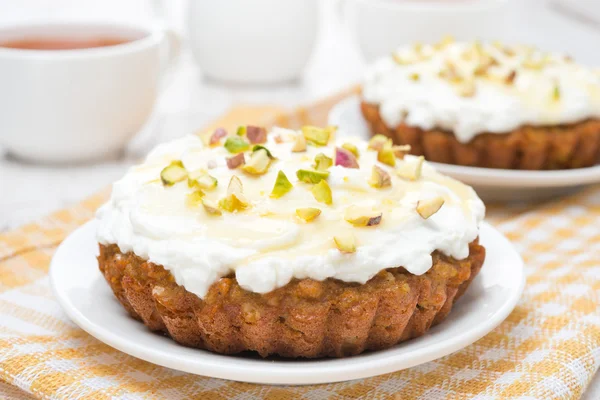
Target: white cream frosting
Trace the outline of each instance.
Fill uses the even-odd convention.
[[[579,122],[588,118],[600,118],[600,76],[597,71],[576,64],[563,55],[546,53],[526,46],[507,46],[496,44],[446,42],[436,45],[419,45],[403,47],[390,56],[379,60],[369,68],[363,88],[363,97],[367,102],[379,105],[380,113],[384,122],[389,126],[394,127],[401,123],[428,130],[436,128],[452,131],[460,142],[468,142],[480,133],[505,133],[525,125],[541,126]],[[512,73],[515,80],[509,79]]]
[[[98,228],[96,237],[101,244],[117,244],[122,252],[132,252],[171,271],[177,283],[202,298],[210,286],[221,277],[234,273],[241,287],[254,292],[265,293],[285,285],[293,278],[309,278],[320,280],[335,278],[343,281],[365,283],[382,269],[400,266],[417,275],[425,273],[432,265],[431,252],[438,250],[459,260],[469,255],[468,244],[478,236],[478,226],[485,213],[484,205],[471,188],[438,173],[425,162],[422,178],[413,182],[404,180],[394,174],[393,168],[376,161],[377,153],[367,149],[367,143],[357,139],[338,141],[355,143],[360,152],[359,169],[331,166],[328,181],[333,194],[333,205],[316,202],[310,190],[311,185],[297,181],[296,170],[310,167],[316,154],[322,152],[331,157],[335,147],[333,143],[326,147],[309,146],[305,153],[290,152],[297,131],[275,128],[276,134],[285,139],[284,143],[276,143],[271,133],[265,146],[277,157],[266,174],[258,177],[248,175],[238,169],[227,169],[225,157],[232,156],[221,146],[210,148],[197,136],[191,135],[156,147],[142,164],[131,168],[125,176],[114,184],[111,198],[97,213]],[[242,180],[244,193],[251,203],[250,209],[232,213],[225,212],[220,216],[209,215],[202,207],[192,207],[186,204],[186,195],[192,191],[184,181],[167,188],[158,180],[161,170],[173,160],[181,160],[188,171],[217,166],[207,171],[218,180],[218,188],[205,194],[207,198],[217,201],[225,196],[228,183],[233,174]],[[368,206],[383,213],[381,224],[371,227],[355,227],[344,220],[344,210],[351,205]],[[416,211],[417,201],[442,195],[446,202],[437,213],[425,220]],[[350,254],[341,253],[334,245],[333,236],[351,231],[357,239],[357,252]],[[375,189],[367,183],[375,164],[388,171],[392,180],[392,187]],[[269,197],[279,169],[283,171],[295,187],[279,199]],[[306,207],[319,208],[323,213],[309,224],[295,217],[295,209]],[[398,160],[397,164],[416,163],[417,157],[406,156],[404,161]]]

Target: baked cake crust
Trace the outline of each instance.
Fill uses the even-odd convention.
[[[253,293],[240,287],[234,277],[221,278],[211,286],[203,300],[176,284],[170,272],[131,253],[121,253],[117,245],[100,245],[99,266],[115,295],[131,316],[141,321],[152,331],[164,332],[180,344],[224,354],[233,354],[245,351],[255,351],[262,356],[277,355],[285,357],[344,357],[358,354],[366,350],[376,350],[388,348],[400,342],[423,335],[432,326],[442,321],[450,311],[455,301],[462,295],[481,268],[485,257],[485,250],[476,240],[469,244],[470,256],[463,260],[456,260],[437,251],[433,253],[433,267],[421,276],[410,274],[402,267],[383,270],[365,284],[350,283],[330,278],[322,282],[309,279],[293,280],[286,285],[266,294]]]
[[[573,124],[541,127],[525,126],[504,134],[481,133],[467,143],[459,142],[453,133],[441,130],[427,130],[402,124],[391,128],[382,120],[378,105],[362,101],[361,106],[362,113],[369,125],[372,134],[382,134],[391,138],[396,145],[409,144],[413,155],[424,155],[428,161],[478,167],[529,170],[546,170],[580,168],[592,166],[600,162],[600,119],[591,119]]]

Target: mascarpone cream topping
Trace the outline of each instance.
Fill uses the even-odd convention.
[[[460,142],[468,142],[480,133],[505,133],[525,125],[539,126],[574,123],[590,118],[600,118],[600,75],[595,71],[576,64],[564,55],[546,53],[527,46],[507,46],[499,44],[460,43],[447,40],[435,45],[417,45],[400,48],[389,57],[382,58],[369,68],[364,85],[363,94],[365,101],[378,105],[383,120],[390,128],[402,123],[428,130],[436,128],[452,131]]]
[[[298,181],[297,169],[309,169],[320,152],[332,158],[335,151],[334,138],[325,146],[318,147],[309,144],[305,152],[291,152],[295,138],[302,133],[274,127],[265,144],[275,158],[264,175],[250,175],[240,169],[229,169],[225,160],[232,155],[221,145],[210,147],[198,136],[192,135],[156,147],[142,164],[131,168],[125,176],[114,184],[111,198],[97,213],[98,226],[97,237],[101,244],[116,244],[122,252],[131,252],[171,271],[177,283],[202,298],[210,286],[221,277],[234,273],[239,284],[249,291],[265,293],[286,285],[292,278],[321,280],[335,278],[343,281],[365,283],[382,269],[400,266],[417,275],[425,273],[432,265],[431,253],[436,250],[460,260],[469,255],[468,244],[478,236],[478,226],[485,213],[484,205],[471,188],[438,173],[425,162],[421,177],[413,182],[395,174],[396,169],[412,169],[420,160],[408,154],[393,167],[377,162],[377,151],[367,150],[367,142],[347,137],[336,144],[353,143],[360,153],[358,160],[360,168],[329,167],[328,183],[333,199],[331,206],[317,201],[311,190],[314,185]],[[244,195],[251,205],[245,209],[212,216],[200,205],[191,205],[186,199],[193,189],[184,181],[166,187],[160,180],[161,171],[174,160],[180,160],[187,171],[204,170],[219,181],[216,189],[205,192],[205,198],[217,203],[226,196],[228,183],[234,174],[242,181]],[[350,206],[359,206],[383,214],[379,225],[358,227],[344,220],[345,213]],[[426,220],[416,210],[417,202],[440,197],[445,201],[442,207]],[[283,171],[294,187],[279,199],[270,196],[279,171]],[[375,165],[390,173],[391,186],[380,188],[371,187],[369,180]],[[350,233],[356,240],[355,253],[344,253],[337,249],[333,237]],[[321,215],[307,223],[296,216],[296,208],[319,208]]]

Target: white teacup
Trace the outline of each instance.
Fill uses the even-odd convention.
[[[435,43],[446,35],[451,35],[460,40],[488,39],[502,39],[503,33],[509,27],[507,3],[511,0],[350,0],[346,0],[342,5],[365,60],[370,62],[377,58],[388,54],[399,46],[416,42]]]
[[[118,154],[149,117],[156,99],[161,75],[178,51],[179,38],[175,35],[161,28],[103,22],[68,21],[64,22],[42,22],[0,27],[0,126],[0,144],[17,157],[29,160],[45,162],[76,162],[93,160]],[[121,39],[125,43],[100,47],[60,50],[45,50],[1,47],[10,42],[35,38],[53,40],[81,41],[111,38]]]
[[[299,78],[311,55],[317,34],[318,20],[318,0],[220,0],[218,1],[189,1],[187,15],[190,47],[201,70],[207,77],[222,81],[238,83],[261,84],[279,83]]]

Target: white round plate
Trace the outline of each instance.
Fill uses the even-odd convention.
[[[401,344],[389,349],[341,359],[300,360],[262,359],[257,356],[227,356],[181,346],[164,336],[150,332],[143,324],[131,318],[116,299],[99,271],[96,259],[97,245],[95,238],[96,222],[92,220],[76,230],[59,246],[51,262],[50,279],[55,294],[63,309],[74,322],[97,339],[121,351],[144,360],[170,368],[205,376],[255,383],[276,384],[317,384],[369,377],[408,368],[452,353],[474,342],[492,330],[506,318],[516,305],[524,286],[523,262],[508,240],[486,223],[481,224],[480,241],[487,249],[487,257],[481,272],[444,322],[433,328],[424,336]]]
[[[570,193],[579,189],[583,185],[600,182],[600,165],[585,168],[551,171],[532,171],[486,168],[462,166],[432,162],[438,171],[472,186],[484,200],[495,201],[518,200],[537,200],[553,198]],[[357,136],[366,139],[370,138],[369,128],[360,111],[360,100],[358,96],[352,96],[340,102],[331,110],[327,124],[339,126],[339,135]]]

